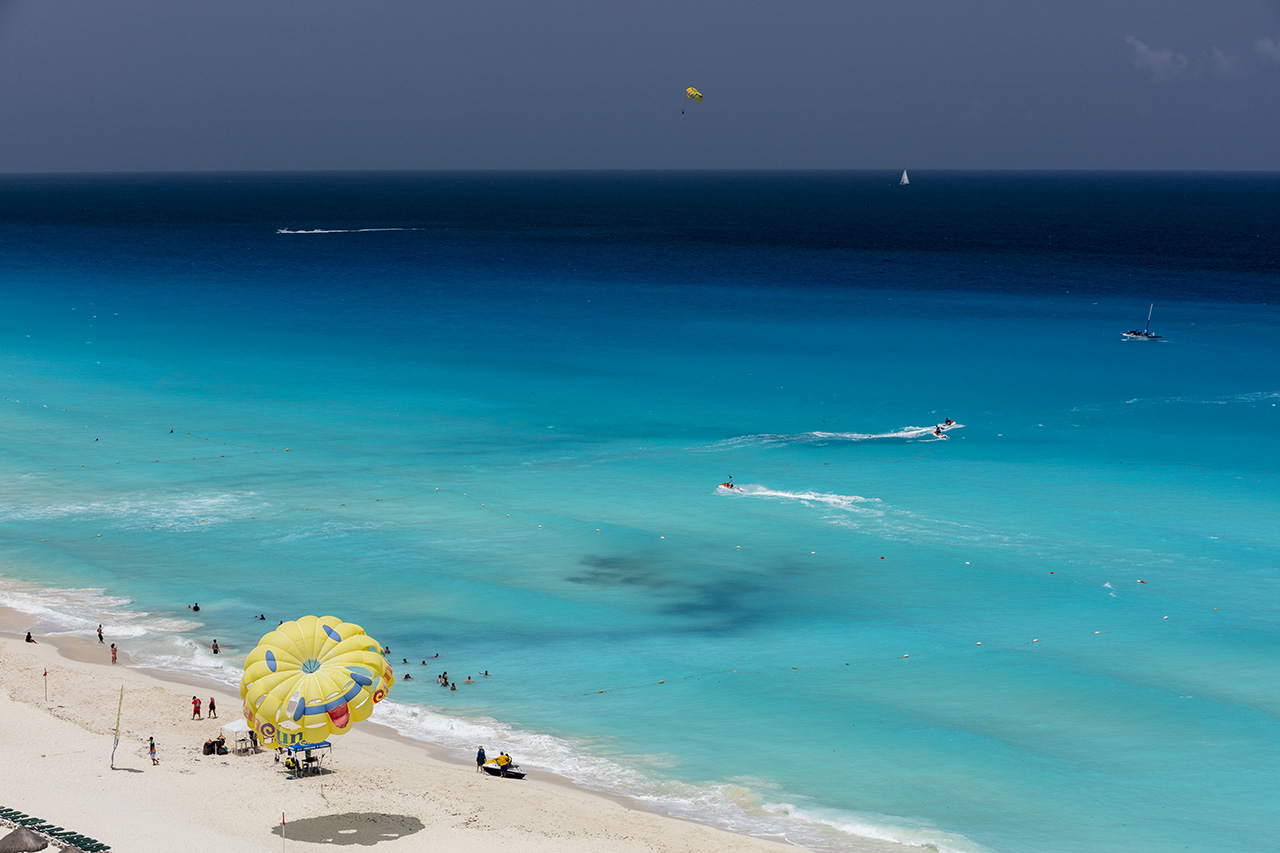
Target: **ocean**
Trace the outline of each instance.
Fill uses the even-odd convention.
[[[1275,850],[1280,768],[1280,175],[958,173],[913,171],[907,188],[894,173],[489,173],[0,177],[0,431],[0,604],[27,612],[37,633],[91,635],[99,622],[135,663],[238,683],[238,664],[270,626],[312,612],[356,622],[389,648],[398,683],[375,717],[409,736],[459,750],[506,749],[529,772],[550,771],[665,812],[822,851],[857,851],[872,837],[958,853]],[[1153,341],[1122,340],[1151,313]]]

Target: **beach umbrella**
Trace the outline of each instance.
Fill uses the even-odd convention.
[[[260,744],[271,747],[320,742],[349,731],[352,725],[368,718],[376,704],[386,697],[394,681],[392,669],[380,652],[381,645],[368,636],[361,626],[330,616],[307,616],[292,622],[285,622],[264,636],[246,658],[240,689],[246,722],[258,733]]]
[[[19,827],[12,832],[0,839],[0,853],[28,853],[45,849],[49,843],[48,839],[25,827]]]

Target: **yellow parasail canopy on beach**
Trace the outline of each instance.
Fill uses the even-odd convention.
[[[694,88],[690,87],[686,89],[686,95],[688,99],[692,99],[701,102],[703,99],[703,94]]]
[[[320,742],[349,731],[352,725],[369,717],[376,703],[385,698],[394,682],[393,671],[380,651],[382,647],[365,633],[363,628],[331,616],[309,616],[282,624],[262,637],[257,647],[246,657],[240,691],[246,720],[257,733],[261,744],[271,747]]]

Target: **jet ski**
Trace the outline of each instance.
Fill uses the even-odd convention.
[[[519,770],[516,764],[507,765],[505,778],[523,779],[526,775],[525,772]],[[490,763],[482,764],[482,769],[488,774],[492,776],[499,777],[503,777],[502,768]]]

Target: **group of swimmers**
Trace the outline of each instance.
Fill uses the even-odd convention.
[[[437,676],[437,683],[451,690],[456,690],[456,683],[449,680],[447,670]],[[463,683],[466,684],[471,684],[475,683],[471,676],[467,676]],[[404,676],[404,680],[412,680],[412,676],[407,673]],[[486,669],[482,675],[486,677],[491,675]],[[408,664],[407,658],[402,658],[402,664]],[[427,661],[423,660],[420,665],[426,665]],[[433,658],[439,658],[438,652]]]

